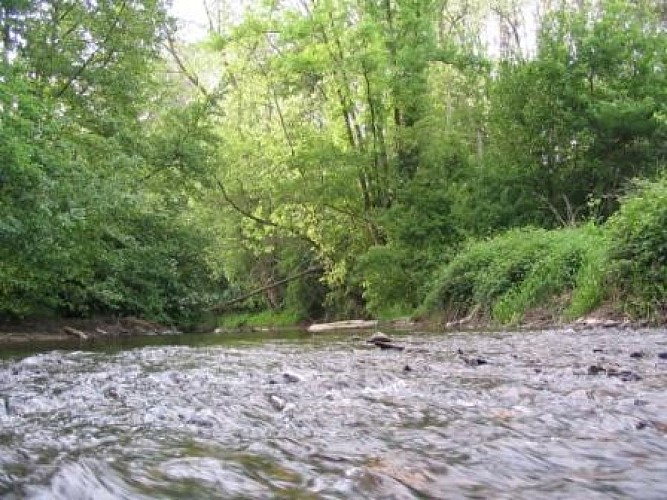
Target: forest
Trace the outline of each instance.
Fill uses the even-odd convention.
[[[207,36],[194,42],[163,0],[0,0],[0,321],[33,318],[139,317],[187,327],[205,322],[295,324],[324,319],[417,317],[450,320],[476,315],[498,324],[519,323],[534,308],[546,309],[557,318],[578,318],[604,305],[631,317],[664,323],[667,311],[667,6],[658,0],[517,1],[513,0],[306,0],[206,1]]]

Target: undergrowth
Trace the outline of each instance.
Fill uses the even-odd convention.
[[[304,319],[297,313],[290,310],[274,311],[268,310],[253,312],[238,312],[226,314],[218,318],[218,326],[230,329],[248,327],[288,327],[297,325]]]
[[[542,229],[515,229],[493,239],[472,242],[443,268],[424,304],[423,311],[427,313],[439,311],[450,317],[463,317],[474,309],[484,312],[492,319],[502,323],[519,322],[530,308],[547,303],[553,298],[571,293],[572,299],[563,313],[569,314],[594,308],[603,297],[590,291],[578,294],[575,290],[581,285],[583,289],[600,281],[597,272],[603,267],[599,262],[606,254],[597,250],[604,247],[604,236],[602,230],[591,225],[581,227],[550,231]]]
[[[559,318],[570,319],[585,315],[605,301],[633,316],[659,321],[667,321],[667,197],[667,175],[655,181],[638,183],[632,193],[624,199],[618,212],[602,225],[587,224],[579,227],[554,230],[527,228],[511,230],[492,239],[471,242],[440,270],[420,310],[421,315],[443,315],[447,318],[461,318],[473,311],[480,311],[499,323],[513,323],[521,321],[526,312],[535,307],[551,307]]]

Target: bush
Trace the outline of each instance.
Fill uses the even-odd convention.
[[[357,269],[362,277],[363,296],[368,312],[377,317],[395,317],[408,314],[417,306],[418,288],[419,284],[414,273],[409,272],[413,267],[405,249],[396,249],[389,246],[377,246],[372,248],[360,258]]]
[[[645,317],[664,317],[667,313],[667,220],[667,175],[663,175],[660,179],[654,182],[640,182],[635,192],[623,200],[620,210],[609,220],[606,227],[611,243],[611,257],[610,279],[630,313]]]
[[[576,316],[588,312],[600,303],[602,286],[595,287],[595,293],[578,291],[580,286],[588,286],[592,284],[601,285],[602,269],[598,264],[605,259],[602,229],[591,226],[586,226],[578,229],[565,229],[546,233],[544,251],[536,255],[531,268],[523,281],[518,283],[506,294],[497,301],[493,307],[493,317],[502,322],[515,322],[521,319],[524,313],[531,308],[548,302],[552,299],[572,291],[572,296],[568,310],[561,312],[568,316]],[[576,295],[576,304],[572,300]],[[597,249],[603,249],[601,254]]]
[[[454,259],[444,266],[422,307],[424,313],[443,312],[450,317],[462,317],[476,307],[501,322],[518,321],[528,309],[573,290],[579,282],[583,281],[596,258],[592,257],[596,249],[602,247],[604,239],[601,230],[592,226],[586,226],[581,228],[550,231],[539,229],[526,229],[512,230],[493,239],[469,243]],[[583,298],[578,298],[577,308],[582,309],[585,302]],[[592,297],[587,306],[593,308],[596,297]]]

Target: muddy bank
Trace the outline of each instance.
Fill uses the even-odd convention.
[[[415,330],[428,331],[467,331],[540,330],[563,328],[582,330],[602,328],[640,328],[665,326],[666,321],[654,323],[644,320],[634,320],[605,305],[590,314],[574,321],[567,321],[545,308],[537,308],[529,312],[520,323],[513,325],[501,325],[477,309],[464,318],[448,318],[436,317],[413,319],[406,317],[389,320],[350,320],[327,323],[313,323],[309,325],[296,325],[289,327],[273,327],[268,325],[263,327],[203,328],[199,332],[207,333],[213,330],[217,334],[276,334],[297,330],[314,334],[334,334],[346,331],[374,331],[378,329],[405,331]],[[177,328],[137,318],[118,318],[68,319],[63,318],[37,319],[11,322],[0,320],[0,345],[23,345],[79,341],[81,342],[134,337],[180,335],[181,331]]]
[[[76,319],[52,318],[54,319],[38,319],[19,321],[0,321],[0,344],[25,344],[51,342],[65,342],[75,340],[81,341],[111,339],[125,337],[164,335],[171,335],[180,333],[176,328],[149,321],[136,318],[110,318]]]

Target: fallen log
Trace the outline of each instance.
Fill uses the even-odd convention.
[[[349,320],[343,321],[329,323],[315,324],[309,326],[307,331],[311,333],[315,333],[340,330],[359,329],[364,329],[377,327],[379,321],[375,320]]]
[[[88,340],[88,335],[84,332],[68,326],[64,326],[63,331],[67,334],[78,338],[81,340]]]
[[[271,283],[265,286],[258,288],[224,303],[213,306],[210,310],[214,312],[220,312],[230,306],[244,301],[254,296],[281,285],[302,277],[306,275],[322,271],[322,267],[312,267],[301,272],[283,279]]]

